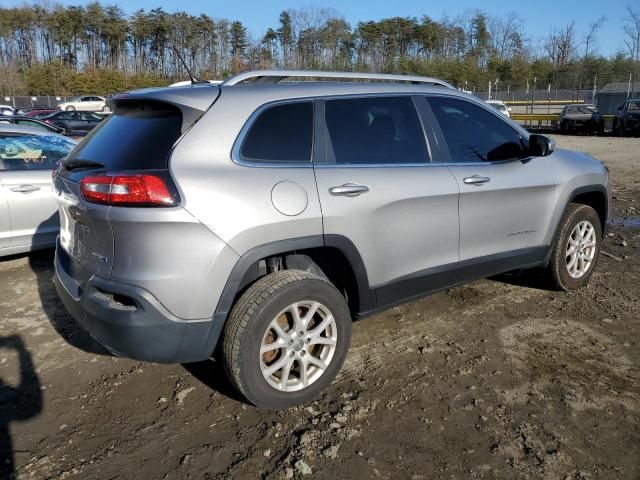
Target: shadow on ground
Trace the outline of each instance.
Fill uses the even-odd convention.
[[[19,378],[14,386],[0,376],[0,479],[11,479],[16,478],[13,444],[10,429],[10,422],[24,421],[39,415],[42,410],[42,395],[39,380],[34,368],[31,355],[20,336],[16,335],[0,337],[0,351],[8,351],[13,350],[17,353]]]
[[[37,288],[42,308],[51,324],[64,340],[72,346],[89,353],[111,356],[111,354],[78,325],[68,313],[59,299],[55,290],[52,279],[54,274],[54,250],[44,250],[36,252],[32,252],[29,256],[29,265],[36,277]]]

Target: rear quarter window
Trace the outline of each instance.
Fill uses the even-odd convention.
[[[175,142],[181,137],[182,115],[178,108],[159,102],[131,102],[121,105],[83,140],[69,157],[69,160],[87,160],[102,164],[106,170],[143,170],[166,169],[170,152]]]
[[[289,163],[302,163],[311,161],[313,134],[313,104],[309,101],[280,104],[268,107],[260,113],[250,127],[242,143],[240,150],[241,157],[252,162]]]

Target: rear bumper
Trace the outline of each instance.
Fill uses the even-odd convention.
[[[58,257],[59,244],[56,250],[54,284],[58,294],[66,309],[83,329],[114,354],[134,359],[162,363],[184,363],[205,360],[212,354],[221,331],[223,321],[211,319],[195,320],[182,320],[169,313],[156,298],[144,289],[125,284],[109,281],[94,275],[81,286],[65,271]]]

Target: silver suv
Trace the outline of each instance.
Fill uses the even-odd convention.
[[[114,114],[84,139],[58,167],[52,180],[59,204],[61,229],[57,245],[55,286],[66,307],[80,325],[115,354],[156,362],[195,362],[214,356],[222,360],[231,381],[249,401],[261,407],[281,408],[310,401],[332,382],[344,361],[350,341],[351,321],[426,294],[513,269],[544,268],[555,286],[567,290],[583,287],[593,273],[610,210],[609,175],[602,163],[585,154],[555,149],[553,140],[529,133],[483,102],[433,78],[318,72],[265,71],[243,73],[222,83],[136,91],[114,97],[108,102]],[[301,81],[326,77],[350,81],[335,82]]]

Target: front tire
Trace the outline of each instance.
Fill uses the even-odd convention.
[[[296,270],[286,270],[270,274],[258,280],[243,294],[233,308],[224,330],[222,352],[223,362],[229,379],[248,401],[261,408],[280,409],[305,403],[317,397],[334,379],[343,364],[349,346],[351,333],[351,319],[348,306],[343,296],[333,285],[324,279],[310,273]]]
[[[547,271],[550,280],[556,288],[567,291],[581,288],[587,284],[592,274],[598,260],[602,239],[602,229],[599,216],[592,207],[580,204],[570,204],[563,216],[557,230]]]

